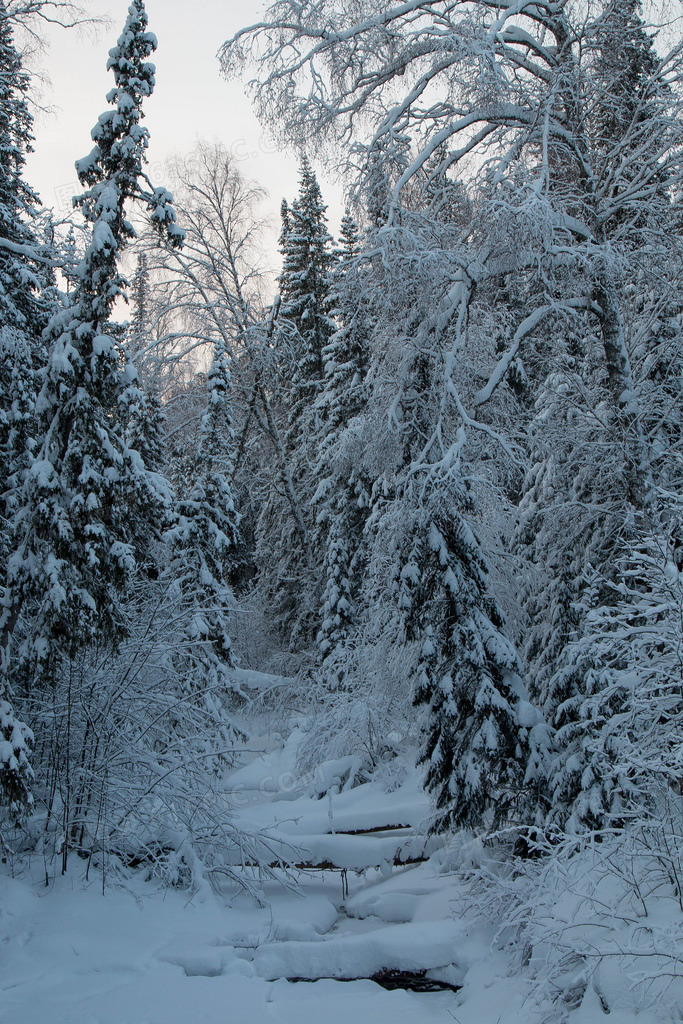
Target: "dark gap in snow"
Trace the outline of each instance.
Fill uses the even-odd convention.
[[[374,975],[370,979],[382,987],[390,991],[400,989],[424,993],[446,991],[458,992],[461,987],[447,982],[427,977],[427,971],[409,972],[393,970],[384,970]]]
[[[372,981],[381,987],[389,991],[398,990],[412,991],[418,993],[432,993],[445,991],[458,992],[461,986],[451,984],[447,982],[435,979],[427,976],[427,971],[403,971],[386,969],[367,977],[347,978],[341,978],[330,979],[345,983],[364,980]],[[285,980],[291,983],[312,984],[322,979],[315,979],[296,977],[289,977]]]
[[[408,831],[412,832],[412,826],[408,825],[387,825],[383,826],[362,829],[348,830],[339,829],[333,834],[354,836],[369,835],[380,835],[387,832]]]

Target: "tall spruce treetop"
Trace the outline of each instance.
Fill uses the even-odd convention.
[[[653,102],[648,86],[657,69],[658,60],[653,41],[646,31],[641,17],[642,7],[641,0],[610,0],[601,16],[596,20],[591,42],[597,52],[596,69],[598,79],[604,82],[606,90],[595,110],[593,131],[596,147],[608,154],[615,141],[621,140],[634,125],[643,124],[654,111]]]
[[[8,487],[16,484],[15,475],[25,467],[32,432],[30,426],[35,398],[34,372],[45,356],[39,339],[47,323],[47,304],[41,298],[40,291],[46,282],[40,244],[33,227],[39,203],[38,197],[23,179],[26,155],[32,148],[32,119],[27,100],[29,81],[14,43],[11,23],[4,3],[0,1],[0,384],[3,399],[0,411],[0,493],[9,499]]]
[[[369,361],[369,319],[367,301],[363,302],[363,293],[357,261],[361,249],[358,226],[347,209],[341,225],[339,261],[330,274],[330,304],[339,323],[338,329],[332,334],[323,351],[325,381],[317,406],[323,411],[326,422],[324,432],[327,436],[336,431],[362,409],[366,397],[364,384]]]
[[[606,193],[617,212],[605,221],[604,233],[617,246],[642,245],[642,229],[651,230],[656,221],[661,230],[668,233],[670,228],[671,198],[667,185],[667,163],[658,151],[667,130],[666,117],[661,116],[672,101],[671,86],[660,79],[661,61],[642,20],[642,0],[610,0],[601,17],[596,19],[589,42],[595,57],[595,89],[597,100],[589,109],[588,121],[595,166],[608,185]],[[624,151],[632,159],[622,159],[619,174],[609,173],[617,149]],[[640,180],[642,164],[651,165],[652,173],[644,191]]]
[[[357,256],[360,252],[360,237],[358,225],[347,206],[340,227],[340,251],[343,259],[348,260]]]
[[[45,284],[39,244],[33,226],[40,200],[22,178],[27,154],[32,148],[32,120],[27,101],[29,80],[14,44],[12,29],[5,5],[0,1],[0,386],[2,397],[0,412],[0,494],[4,500],[3,515],[11,510],[13,491],[30,455],[33,431],[31,426],[35,402],[35,371],[44,358],[40,337],[47,323],[47,304],[41,300],[40,289]],[[1,559],[4,577],[5,553]],[[7,540],[6,531],[2,529],[2,540]]]
[[[2,625],[5,671],[9,670],[8,643],[23,613],[21,661],[31,666],[31,674],[49,678],[63,660],[94,641],[115,647],[126,631],[120,596],[137,565],[133,538],[141,529],[158,530],[166,500],[156,478],[147,473],[139,454],[126,446],[121,421],[121,399],[136,376],[131,364],[123,366],[110,319],[116,300],[124,296],[127,283],[118,269],[118,258],[135,231],[125,212],[128,200],[138,200],[147,207],[152,224],[176,246],[183,242],[168,191],[152,187],[143,170],[149,134],[141,125],[142,103],[154,88],[154,66],[146,61],[157,42],[148,29],[143,0],[133,0],[121,38],[108,57],[116,85],[107,98],[112,108],[100,117],[92,133],[96,145],[88,157],[77,163],[79,179],[90,188],[75,201],[91,227],[91,241],[77,270],[70,305],[53,317],[46,332],[50,353],[38,405],[42,443],[24,484],[21,506],[14,520],[18,548],[10,560]]]
[[[362,565],[358,555],[367,514],[369,486],[355,463],[351,465],[343,444],[343,434],[350,421],[362,411],[368,398],[367,373],[370,356],[369,343],[371,320],[363,287],[363,272],[358,260],[361,249],[358,226],[347,209],[341,224],[339,258],[330,275],[331,289],[330,301],[339,326],[324,348],[324,385],[315,405],[320,417],[315,474],[318,486],[313,501],[316,506],[316,539],[325,552],[323,571],[324,585],[321,613],[321,627],[317,638],[323,660],[324,675],[328,675],[326,668],[334,659],[334,648],[344,642],[354,616],[354,595]],[[336,686],[336,671],[327,680]]]
[[[281,300],[275,344],[278,374],[287,421],[277,483],[261,509],[257,530],[257,557],[260,561],[259,584],[271,605],[274,618],[293,650],[310,640],[318,602],[311,537],[310,502],[316,487],[313,453],[318,443],[318,410],[315,402],[324,385],[323,349],[336,326],[330,316],[329,271],[333,263],[332,240],[326,228],[325,208],[317,180],[307,160],[302,160],[300,190],[293,204],[282,203],[282,227],[280,242],[284,266],[279,280]]]
[[[4,3],[0,3],[0,324],[38,333],[45,325],[43,308],[37,296],[41,277],[36,257],[37,242],[31,224],[39,204],[38,197],[23,178],[26,155],[32,148],[32,119],[27,100],[29,77],[23,69],[20,56],[15,47],[11,24]]]
[[[281,238],[283,269],[279,281],[283,301],[282,314],[296,329],[292,352],[296,375],[290,413],[290,423],[294,432],[307,406],[312,403],[322,386],[324,370],[323,351],[336,326],[330,316],[329,289],[329,273],[334,261],[331,238],[326,226],[326,209],[316,177],[308,161],[304,157],[301,168],[299,196],[290,206],[282,205],[283,224]]]

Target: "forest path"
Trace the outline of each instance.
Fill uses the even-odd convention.
[[[409,844],[427,854],[421,827],[428,810],[417,773],[406,765],[401,784],[389,788],[378,781],[351,786],[352,762],[330,762],[311,778],[298,781],[293,773],[297,738],[295,729],[286,740],[250,741],[251,755],[225,779],[238,825],[255,830],[267,830],[303,863],[319,862],[318,868],[293,870],[289,887],[273,879],[264,881],[262,903],[243,891],[217,896],[207,887],[190,896],[185,890],[161,889],[140,871],[124,883],[111,878],[102,892],[102,877],[73,857],[67,876],[56,875],[46,889],[40,857],[17,879],[0,872],[0,1020],[35,1024],[284,1024],[459,1024],[542,1024],[523,1002],[528,988],[523,979],[510,977],[503,956],[491,952],[491,932],[470,912],[457,909],[458,885],[438,850],[429,861],[395,867],[395,856]],[[439,991],[413,991],[383,987],[419,980],[453,987]],[[248,869],[256,882],[258,869]]]

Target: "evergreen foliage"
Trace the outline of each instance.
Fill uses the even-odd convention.
[[[117,300],[125,295],[126,283],[117,265],[121,252],[136,232],[125,214],[128,200],[140,200],[147,206],[153,224],[177,245],[183,240],[166,190],[148,188],[143,168],[149,133],[141,125],[143,99],[152,94],[155,68],[146,60],[155,47],[142,0],[134,0],[118,44],[110,52],[108,65],[117,83],[107,98],[113,109],[102,115],[92,132],[96,147],[77,167],[81,182],[91,187],[77,200],[92,234],[67,307],[53,316],[44,335],[50,351],[37,404],[40,441],[22,487],[13,524],[17,550],[10,559],[2,620],[6,675],[23,675],[26,685],[56,686],[64,660],[72,659],[89,646],[115,649],[128,631],[123,604],[127,587],[136,570],[135,535],[143,527],[155,534],[166,516],[167,496],[146,470],[138,454],[126,446],[121,423],[121,400],[136,375],[128,362],[121,367],[120,352],[110,318]],[[8,649],[13,632],[17,650]]]
[[[33,423],[37,372],[45,359],[40,337],[47,321],[48,307],[40,294],[47,277],[45,265],[49,257],[49,250],[40,244],[36,231],[39,200],[22,176],[27,156],[32,147],[32,119],[28,106],[29,77],[24,70],[13,40],[12,26],[4,4],[0,4],[0,384],[4,401],[0,413],[0,493],[5,504],[3,519],[11,515],[14,492],[31,458],[35,432]],[[10,541],[4,524],[1,533],[4,548]],[[3,549],[2,572],[4,578],[7,550]]]
[[[324,385],[316,404],[321,421],[320,433],[329,444],[343,425],[347,424],[364,406],[367,396],[366,378],[369,364],[369,336],[371,328],[371,319],[367,301],[364,297],[363,269],[360,261],[361,245],[358,226],[347,210],[342,220],[338,261],[329,276],[329,301],[337,328],[323,347]]]
[[[613,783],[605,741],[622,717],[605,663],[606,647],[588,641],[589,621],[610,620],[624,560],[651,533],[650,480],[676,471],[670,458],[671,436],[653,411],[668,393],[672,410],[677,408],[680,383],[673,279],[681,272],[680,240],[663,227],[673,214],[672,196],[667,186],[671,156],[661,159],[673,96],[641,20],[638,0],[613,0],[593,23],[588,42],[594,59],[594,95],[602,97],[589,108],[588,144],[595,167],[610,191],[602,238],[618,253],[623,265],[640,264],[634,282],[618,288],[616,329],[640,340],[628,348],[639,400],[638,421],[618,420],[621,397],[614,394],[614,367],[606,378],[598,355],[606,337],[603,317],[602,340],[586,322],[579,342],[566,332],[546,363],[547,376],[538,390],[534,435],[542,439],[544,453],[535,452],[521,506],[525,535],[536,567],[525,602],[531,625],[525,642],[534,697],[558,733],[544,804],[549,823],[577,832],[615,822],[615,790],[622,791],[616,803],[628,803],[622,786]],[[623,452],[638,432],[649,439],[646,460],[638,474],[642,480],[634,487],[633,467],[624,464]],[[604,310],[609,304],[601,286],[594,294]],[[618,152],[628,156],[615,171],[613,163]],[[653,298],[663,315],[652,322]],[[595,749],[607,756],[597,768]],[[591,453],[602,452],[600,470]],[[671,433],[679,435],[676,415]]]
[[[455,513],[464,495],[450,495],[439,514],[416,525],[414,533],[420,536],[401,572],[402,596],[409,637],[420,645],[415,675],[415,702],[427,706],[425,737],[419,760],[427,765],[426,786],[433,795],[436,812],[434,829],[492,826],[524,820],[519,811],[524,808],[523,789],[531,782],[529,730],[541,727],[542,718],[529,704],[520,677],[521,667],[518,656],[503,631],[502,615],[489,591],[486,568],[477,539],[465,519]]]
[[[26,155],[32,151],[33,121],[28,105],[29,76],[23,68],[21,58],[14,43],[12,25],[4,3],[0,7],[0,318],[0,324],[13,326],[35,340],[45,326],[47,311],[38,294],[43,283],[45,255],[40,253],[35,227],[39,204],[38,197],[23,178]]]
[[[354,469],[370,482],[371,509],[362,527],[364,585],[358,592],[343,569],[345,532],[331,529],[330,600],[326,600],[327,628],[335,629],[334,601],[359,622],[345,648],[347,662],[362,677],[377,679],[361,661],[374,642],[389,662],[393,647],[404,650],[406,666],[419,665],[421,701],[431,707],[425,751],[438,753],[429,786],[443,808],[450,778],[464,805],[448,807],[452,822],[482,825],[495,784],[482,801],[462,795],[463,779],[452,759],[441,772],[440,740],[451,754],[463,733],[478,744],[438,689],[449,659],[449,637],[438,630],[454,611],[431,593],[428,544],[410,557],[415,538],[399,543],[403,520],[428,533],[435,521],[452,571],[467,593],[480,565],[476,549],[460,545],[460,520],[484,529],[498,558],[473,602],[484,615],[493,591],[499,593],[524,654],[531,696],[556,732],[551,764],[529,746],[531,771],[501,784],[501,793],[533,783],[540,806],[525,810],[529,822],[590,830],[615,820],[610,786],[598,795],[596,779],[612,777],[596,753],[623,719],[610,679],[617,669],[592,624],[638,622],[615,597],[632,553],[679,535],[680,523],[670,501],[656,511],[655,494],[675,494],[680,482],[680,418],[681,142],[680,47],[665,56],[644,27],[639,0],[606,0],[582,11],[567,4],[409,4],[379,13],[372,3],[296,3],[282,0],[259,25],[239,33],[222,50],[227,71],[235,72],[259,53],[263,61],[254,90],[260,113],[290,138],[319,147],[344,138],[346,170],[356,174],[356,198],[364,202],[373,235],[367,261],[372,310],[367,403],[330,450],[353,452]],[[400,580],[402,557],[426,573],[422,604],[439,608],[420,659],[390,608],[388,579]],[[503,781],[535,710],[514,723],[514,709],[497,742],[505,749]],[[512,664],[503,657],[496,671],[474,655],[475,675],[503,681]],[[459,636],[460,660],[467,665],[480,645],[471,629]],[[328,512],[329,476],[323,473],[318,494],[322,525]],[[446,493],[456,495],[443,520],[429,513]],[[438,91],[438,103],[416,101],[425,89]],[[625,599],[639,607],[638,586]],[[517,815],[512,799],[503,815]],[[474,501],[465,515],[462,496]],[[470,763],[459,747],[457,762]]]
[[[237,734],[231,722],[227,700],[238,692],[231,671],[234,665],[228,621],[234,600],[228,580],[230,564],[238,542],[238,520],[231,491],[233,430],[230,404],[231,380],[228,356],[223,343],[218,340],[208,378],[208,406],[202,421],[201,436],[189,495],[177,502],[178,522],[168,536],[174,552],[169,568],[169,583],[179,590],[186,620],[184,641],[176,658],[179,679],[190,693],[199,694],[209,713],[215,734],[205,739],[206,750],[230,750]],[[177,726],[182,736],[182,722]]]
[[[26,725],[17,719],[8,700],[0,696],[0,806],[7,806],[11,816],[21,818],[31,809],[33,802],[31,787],[33,776],[30,760],[33,735]]]
[[[239,34],[223,51],[233,70],[256,55],[263,77],[253,87],[263,115],[303,151],[341,140],[358,223],[347,210],[335,250],[317,177],[303,158],[298,196],[281,207],[279,294],[268,313],[256,261],[255,188],[244,182],[222,147],[202,147],[182,172],[191,243],[183,249],[170,194],[147,178],[142,106],[155,85],[144,2],[132,0],[123,34],[108,59],[116,84],[93,131],[94,150],[78,166],[88,241],[81,259],[72,235],[60,255],[69,295],[60,301],[48,243],[40,237],[36,197],[22,178],[32,130],[25,74],[0,0],[0,425],[1,558],[0,799],[17,818],[31,808],[31,738],[38,775],[49,763],[67,846],[96,844],[92,809],[108,788],[99,736],[138,754],[153,788],[183,765],[183,815],[192,818],[190,793],[201,777],[215,794],[221,767],[240,738],[233,709],[244,708],[233,649],[306,680],[305,710],[315,709],[299,762],[310,769],[326,758],[349,755],[361,774],[382,771],[402,746],[418,747],[437,830],[511,831],[547,849],[578,835],[631,829],[643,815],[654,821],[680,792],[683,332],[683,146],[682,49],[665,56],[643,20],[642,0],[598,0],[597,4],[416,1],[380,10],[373,0],[278,0],[264,22]],[[132,204],[144,207],[164,253],[138,261],[130,326],[113,323],[128,292],[120,257],[134,237]],[[166,439],[159,380],[175,373],[172,440]],[[235,625],[232,580],[263,633]],[[191,352],[212,347],[209,376],[198,373]],[[173,784],[164,790],[164,827],[175,818]],[[119,699],[122,685],[137,710],[128,724]],[[135,812],[149,818],[155,800],[142,796]],[[234,494],[248,507],[241,536]],[[162,470],[179,485],[173,498]]]
[[[315,399],[322,387],[324,372],[324,349],[336,327],[331,315],[329,274],[333,264],[332,241],[326,226],[326,209],[317,179],[308,161],[304,156],[301,165],[299,194],[290,207],[283,202],[281,244],[283,266],[279,281],[282,304],[280,314],[295,330],[289,339],[290,350],[285,372],[292,375],[288,398],[289,446],[305,445],[310,431]]]
[[[279,280],[281,302],[272,333],[276,373],[277,398],[281,429],[271,415],[267,428],[280,457],[267,500],[263,503],[256,528],[256,560],[260,567],[256,587],[271,610],[279,632],[292,651],[302,646],[309,648],[318,630],[320,587],[312,500],[317,488],[315,468],[322,419],[317,402],[324,386],[324,349],[337,326],[332,317],[330,300],[331,274],[334,258],[320,188],[309,162],[302,159],[299,194],[291,205],[283,201],[280,243],[284,265]]]
[[[362,562],[362,536],[370,505],[369,489],[371,482],[364,479],[345,439],[345,432],[351,422],[365,407],[368,397],[367,373],[369,369],[371,320],[367,299],[363,298],[365,272],[361,263],[361,244],[358,227],[348,210],[342,220],[338,262],[330,276],[332,306],[338,327],[324,348],[325,373],[324,386],[316,404],[320,416],[315,474],[317,489],[312,501],[316,509],[317,544],[323,552],[323,590],[320,628],[317,639],[323,661],[323,675],[328,677],[327,667],[336,662],[337,668],[327,682],[336,686],[340,680],[339,668],[341,651],[335,649],[347,639],[353,619]]]
[[[14,42],[11,22],[4,3],[0,3],[0,394],[2,398],[0,415],[0,584],[6,594],[7,566],[13,544],[10,522],[16,511],[18,493],[35,452],[36,440],[35,404],[38,385],[36,376],[44,357],[40,334],[46,325],[48,306],[39,293],[48,280],[44,264],[49,257],[48,248],[39,243],[35,226],[38,210],[38,198],[22,177],[27,156],[32,146],[32,119],[28,105],[29,80]],[[5,670],[0,675],[0,804],[8,804],[13,814],[20,814],[31,805],[29,750],[33,734],[13,713],[11,680]]]

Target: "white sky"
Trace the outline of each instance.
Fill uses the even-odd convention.
[[[298,190],[298,165],[293,153],[277,153],[255,117],[241,83],[226,81],[220,74],[216,54],[220,45],[240,28],[258,21],[264,5],[257,0],[146,0],[150,28],[158,37],[159,46],[152,58],[158,68],[155,94],[145,103],[146,123],[151,135],[148,173],[155,184],[166,183],[165,164],[170,156],[191,154],[198,139],[222,142],[238,162],[244,174],[266,188],[270,196],[263,209],[273,220],[273,248],[279,227],[279,208],[282,197],[293,199]],[[71,197],[79,191],[73,162],[91,150],[90,131],[106,105],[105,95],[113,85],[112,75],[106,71],[108,51],[115,43],[125,22],[129,0],[92,0],[86,5],[93,14],[110,16],[111,25],[96,32],[51,30],[48,50],[41,61],[51,80],[39,98],[51,111],[35,116],[35,153],[29,157],[26,176],[45,204],[65,213],[71,206]],[[340,189],[321,178],[321,184],[329,209],[330,229],[336,233],[341,215]]]

